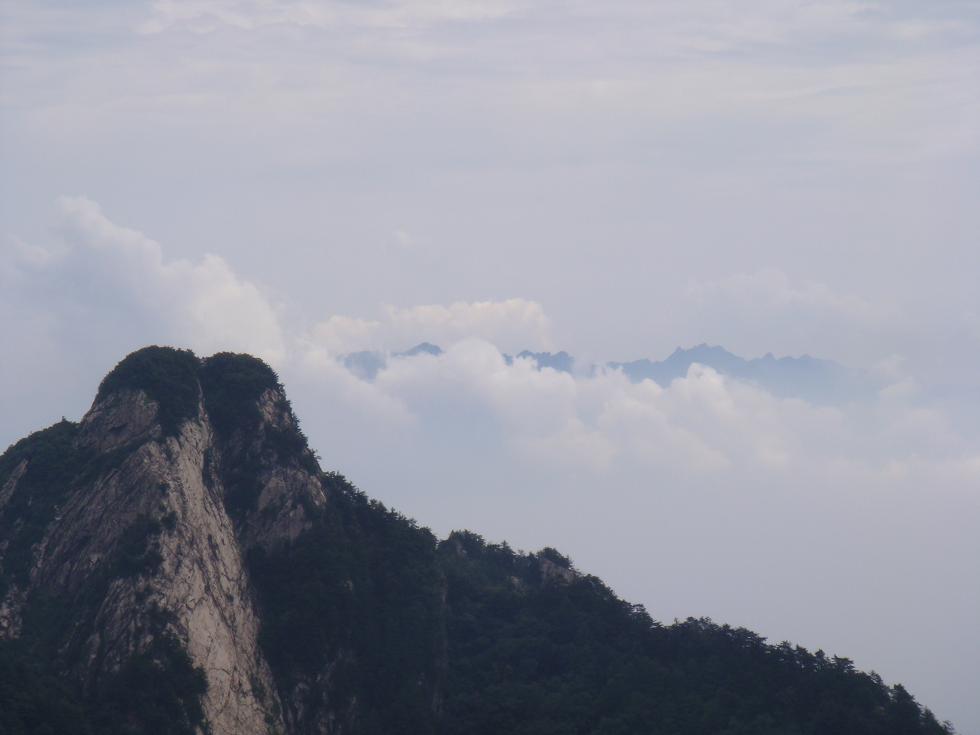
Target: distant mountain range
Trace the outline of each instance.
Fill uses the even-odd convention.
[[[871,376],[862,371],[846,367],[836,362],[809,356],[776,358],[771,352],[760,358],[746,359],[717,346],[701,344],[689,349],[678,348],[666,359],[658,362],[644,359],[623,363],[608,363],[608,367],[620,369],[634,381],[650,379],[664,386],[676,379],[685,376],[693,363],[709,367],[723,375],[755,384],[780,397],[797,397],[820,403],[832,403],[858,399],[873,393],[878,386]]]
[[[804,355],[797,357],[775,357],[771,352],[759,358],[747,359],[732,353],[722,347],[702,344],[686,349],[679,347],[668,357],[659,361],[643,358],[626,362],[611,361],[603,364],[579,365],[574,357],[567,352],[536,352],[525,350],[515,356],[502,354],[509,365],[517,359],[531,360],[539,369],[550,369],[571,374],[594,375],[601,370],[620,370],[634,382],[650,379],[665,388],[674,380],[686,376],[692,365],[699,364],[710,368],[727,377],[754,384],[777,396],[801,398],[814,403],[829,404],[859,400],[874,394],[881,384],[865,371],[850,368],[833,361]],[[347,354],[340,358],[347,369],[362,379],[374,380],[379,372],[387,367],[389,360],[415,357],[421,355],[440,355],[444,351],[438,346],[424,341],[406,351],[388,354],[377,351],[364,351]]]

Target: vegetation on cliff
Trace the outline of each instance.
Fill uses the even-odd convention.
[[[183,421],[197,415],[200,392],[198,377],[200,362],[192,351],[156,346],[150,346],[128,355],[104,378],[99,387],[96,400],[101,400],[110,394],[120,390],[142,390],[158,404],[158,419],[165,434],[174,435]]]

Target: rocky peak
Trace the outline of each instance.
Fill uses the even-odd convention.
[[[112,405],[120,392],[141,392],[156,405],[155,418],[165,435],[175,435],[184,421],[196,417],[199,413],[201,397],[201,384],[199,380],[201,362],[191,351],[157,346],[150,346],[132,353],[122,360],[101,382],[93,407],[96,411]]]
[[[277,689],[259,642],[259,620],[249,579],[247,558],[251,548],[285,545],[311,527],[311,514],[326,501],[319,470],[274,371],[255,357],[225,353],[201,360],[189,351],[152,346],[129,355],[105,377],[91,408],[78,426],[28,442],[2,487],[0,513],[3,546],[0,550],[0,636],[19,636],[22,631],[42,630],[49,652],[84,681],[92,698],[104,697],[133,662],[143,660],[163,671],[198,672],[202,696],[175,696],[177,711],[188,727],[206,720],[214,734],[264,731],[283,719]],[[65,458],[62,477],[39,477],[45,444],[55,441]],[[73,615],[53,628],[46,609],[52,600]],[[30,508],[29,523],[12,512]],[[46,480],[57,479],[57,493]]]

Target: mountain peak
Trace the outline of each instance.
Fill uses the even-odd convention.
[[[275,372],[259,358],[223,352],[201,360],[190,351],[152,345],[127,355],[103,380],[92,407],[80,423],[34,435],[0,469],[0,637],[23,637],[32,651],[66,672],[77,672],[85,683],[78,694],[92,711],[138,722],[168,721],[168,728],[133,731],[195,733],[207,722],[214,733],[281,731],[283,708],[259,640],[258,616],[247,581],[250,554],[269,553],[310,530],[327,501],[321,471],[303,436]],[[71,613],[63,620],[50,618],[50,600]],[[156,680],[180,684],[177,690],[155,692]]]
[[[441,355],[443,352],[442,348],[429,342],[422,342],[406,350],[395,354],[394,357],[411,357],[422,354],[437,356]]]
[[[129,354],[114,367],[101,382],[95,400],[96,404],[104,402],[112,395],[121,391],[142,391],[158,405],[158,417],[165,433],[174,434],[183,421],[197,415],[201,391],[198,377],[200,362],[192,351],[156,345],[146,347]]]
[[[277,374],[267,363],[251,355],[223,352],[201,359],[190,350],[154,345],[130,353],[113,368],[100,384],[93,407],[117,399],[117,394],[135,391],[145,394],[157,406],[157,418],[165,435],[175,435],[184,421],[198,417],[203,404],[213,425],[220,431],[230,431],[258,417],[256,404],[265,392],[271,391],[285,402],[285,393]]]
[[[706,343],[701,343],[686,349],[679,347],[673,352],[669,359],[676,359],[681,358],[696,361],[700,359],[722,359],[729,360],[734,358],[740,360],[742,359],[727,350],[723,347],[716,345],[710,345]]]

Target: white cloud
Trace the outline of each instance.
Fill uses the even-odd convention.
[[[449,305],[424,305],[407,308],[389,307],[386,312],[394,334],[407,336],[417,334],[429,341],[455,341],[470,337],[484,339],[505,349],[540,348],[550,346],[550,321],[539,303],[521,298],[512,298],[500,301],[455,302]]]
[[[444,22],[481,22],[508,16],[531,17],[541,14],[562,20],[575,19],[585,22],[598,16],[597,8],[589,3],[541,2],[537,7],[506,0],[387,0],[361,5],[327,0],[153,0],[150,15],[139,28],[143,33],[156,33],[177,28],[204,33],[225,25],[245,31],[284,25],[319,28],[350,26],[377,28],[422,28]],[[866,5],[848,0],[829,0],[820,4],[774,0],[741,7],[718,1],[646,3],[627,0],[602,6],[602,17],[625,22],[649,24],[661,40],[682,41],[688,48],[706,52],[726,51],[738,45],[785,43],[797,36],[840,31],[870,24]],[[895,29],[924,28],[933,33],[957,29],[954,24],[907,21]]]
[[[383,325],[380,321],[363,319],[341,315],[333,315],[313,327],[310,337],[312,343],[335,355],[365,350],[379,349],[381,345]]]
[[[815,353],[844,362],[859,365],[878,362],[889,353],[890,338],[905,327],[902,310],[897,306],[879,301],[873,302],[816,281],[798,282],[776,268],[765,268],[751,273],[738,273],[712,280],[691,280],[686,288],[683,318],[707,340],[723,344],[743,354],[760,355],[773,349],[774,336],[778,335],[780,350],[790,354]]]
[[[507,435],[540,435],[559,431],[574,417],[576,384],[570,375],[549,370],[539,372],[530,360],[517,360],[508,365],[496,347],[487,341],[470,338],[455,343],[442,355],[393,360],[388,369],[380,373],[376,382],[379,389],[400,396],[422,415],[429,413],[432,406],[443,404],[459,417],[474,409],[488,414],[502,426]]]
[[[115,322],[125,321],[125,331],[139,333],[142,340],[170,342],[207,353],[223,350],[249,351],[279,365],[286,358],[286,346],[275,308],[259,287],[235,273],[221,257],[207,254],[197,261],[165,258],[161,245],[136,230],[123,227],[110,220],[95,201],[82,197],[64,197],[59,202],[58,242],[50,249],[20,246],[22,287],[29,292],[44,286],[33,307],[40,312],[50,312],[62,330],[108,339]]]
[[[339,27],[409,28],[424,27],[441,22],[479,21],[503,17],[511,12],[516,5],[508,0],[391,0],[361,4],[322,0],[318,2],[309,0],[153,0],[150,16],[139,25],[139,32],[150,34],[179,29],[200,33],[211,32],[223,26],[248,31],[274,26],[293,26],[325,29]]]
[[[397,229],[392,233],[393,235],[394,241],[397,246],[402,249],[410,249],[415,245],[415,241],[410,233],[403,229]]]
[[[338,315],[334,315],[312,327],[309,340],[335,354],[364,350],[398,351],[426,341],[445,347],[469,338],[486,340],[506,350],[541,349],[551,346],[550,321],[539,303],[520,298],[497,301],[456,302],[448,305],[430,304],[403,308],[391,306],[386,307],[382,319],[374,320]]]
[[[827,285],[819,282],[795,283],[782,271],[771,267],[752,273],[739,273],[718,280],[693,282],[688,285],[688,294],[695,304],[702,307],[735,308],[756,318],[769,314],[783,318],[802,313],[819,317],[865,324],[882,322],[891,315],[890,311],[852,295],[838,293]]]
[[[372,384],[359,380],[334,359],[333,355],[323,349],[307,345],[304,349],[296,350],[292,361],[286,365],[282,373],[284,381],[294,382],[300,392],[305,391],[306,399],[318,412],[329,416],[329,421],[345,426],[350,433],[357,434],[350,429],[355,425],[359,425],[361,430],[376,436],[392,431],[399,432],[416,429],[416,419],[409,409],[399,397],[380,391]]]

